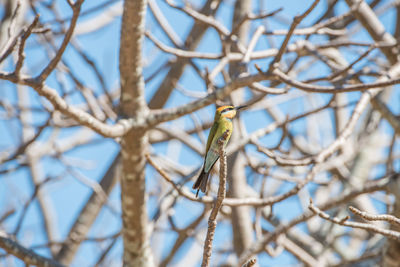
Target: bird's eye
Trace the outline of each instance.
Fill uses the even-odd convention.
[[[224,114],[230,111],[234,110],[234,108],[232,107],[227,107],[229,108],[225,108],[225,109],[221,111],[221,114]]]

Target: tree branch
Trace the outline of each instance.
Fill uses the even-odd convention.
[[[84,0],[78,0],[71,6],[73,13],[69,28],[66,33],[64,38],[59,48],[54,57],[45,68],[37,78],[37,80],[41,82],[41,83],[44,82],[51,73],[56,67],[60,60],[65,50],[69,43],[74,31],[76,24],[77,20],[78,20],[81,8],[82,3],[83,4]]]
[[[349,209],[350,211],[366,220],[371,221],[386,221],[392,224],[400,226],[400,219],[392,215],[388,214],[384,214],[374,215],[364,211],[361,211],[356,208],[352,206],[350,206]]]
[[[0,233],[0,247],[9,253],[15,256],[20,259],[26,264],[31,265],[35,265],[41,267],[62,267],[63,265],[51,259],[49,259],[39,255],[32,250],[28,249],[21,245],[17,242],[7,237],[2,233]]]

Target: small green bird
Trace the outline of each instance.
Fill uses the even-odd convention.
[[[206,149],[205,153],[206,153],[202,171],[194,184],[192,188],[197,189],[196,196],[197,197],[200,189],[204,194],[206,191],[208,178],[212,168],[219,157],[218,140],[228,129],[227,137],[224,144],[225,148],[231,136],[233,128],[232,120],[236,115],[238,110],[239,110],[247,106],[232,107],[234,106],[222,106],[217,108],[214,119],[214,123],[210,131],[207,141]]]

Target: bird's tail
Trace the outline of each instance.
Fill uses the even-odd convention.
[[[207,183],[209,175],[209,172],[204,172],[204,166],[199,176],[194,184],[192,188],[195,189],[197,189],[196,196],[197,198],[198,196],[199,190],[201,190],[204,194],[206,191],[207,187]]]

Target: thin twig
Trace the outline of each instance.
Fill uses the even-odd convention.
[[[223,56],[223,54],[211,53],[200,52],[194,51],[189,51],[177,48],[170,47],[164,44],[160,41],[155,38],[149,31],[145,32],[146,37],[150,40],[161,50],[167,53],[172,54],[178,57],[186,58],[190,58],[211,59],[221,59]]]
[[[31,23],[27,29],[23,34],[21,37],[20,46],[19,44],[18,53],[18,59],[16,64],[15,71],[16,75],[18,76],[23,65],[24,59],[25,59],[24,50],[26,42],[29,37],[32,33],[33,30],[36,26],[39,20],[39,15],[36,15],[33,22]]]
[[[230,34],[230,36],[235,35],[237,35],[236,34],[244,23],[249,20],[264,19],[275,15],[283,10],[283,8],[280,8],[276,10],[269,13],[259,14],[261,15],[248,14],[242,18],[242,20],[238,23],[236,25],[232,30]]]
[[[278,79],[287,84],[297,88],[308,92],[329,93],[339,93],[348,92],[361,91],[365,91],[369,89],[380,88],[394,85],[400,83],[400,78],[398,78],[370,83],[350,85],[341,87],[335,86],[319,86],[301,82],[295,80],[291,78],[286,74],[277,68],[273,70],[273,73]]]
[[[364,211],[359,210],[356,208],[352,206],[350,206],[349,209],[350,211],[366,220],[371,221],[386,221],[394,225],[399,225],[400,227],[400,219],[392,215],[388,214],[382,214],[376,215],[368,213]]]
[[[208,16],[201,13],[193,9],[187,5],[183,6],[185,7],[180,7],[170,0],[166,0],[166,3],[170,6],[176,9],[180,10],[190,16],[195,20],[206,24],[209,26],[213,27],[220,35],[224,36],[228,36],[230,32],[229,31],[223,24],[218,21],[213,17],[209,15]]]
[[[72,3],[70,3],[73,11],[73,15],[71,19],[70,25],[68,29],[60,47],[56,53],[54,57],[45,68],[38,77],[38,80],[43,81],[47,79],[47,78],[56,67],[60,60],[66,48],[69,43],[75,28],[80,12],[82,3],[83,4],[84,0],[78,0],[77,2],[72,5]]]

